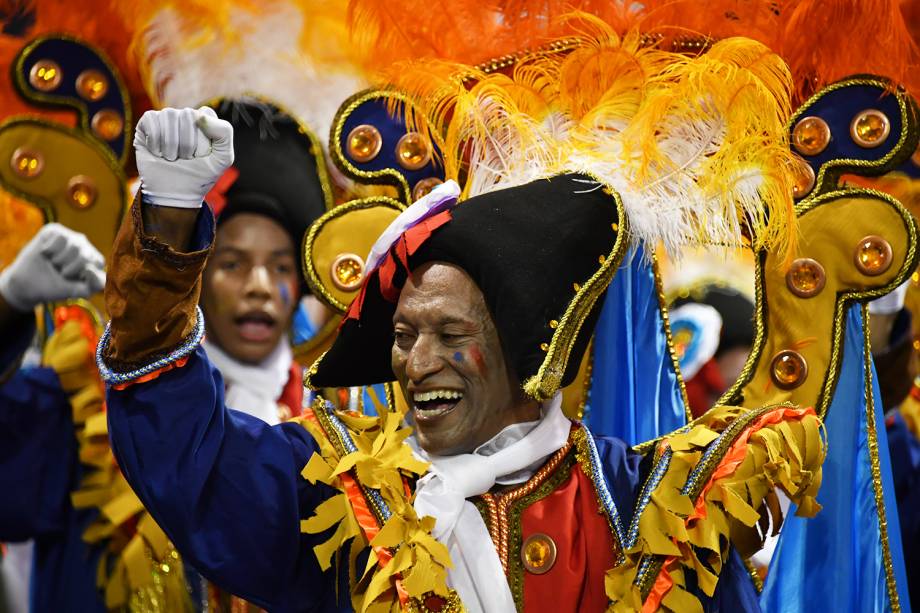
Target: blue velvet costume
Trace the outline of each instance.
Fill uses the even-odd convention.
[[[45,367],[24,367],[17,370],[0,387],[0,492],[0,541],[13,542],[35,539],[30,604],[33,613],[75,611],[90,613],[107,611],[101,591],[97,586],[97,568],[103,547],[87,545],[81,536],[98,514],[97,508],[77,509],[71,504],[70,494],[77,489],[86,469],[78,460],[78,449],[70,401],[53,369]],[[0,371],[15,364],[34,334],[34,327],[26,326],[2,350]],[[198,602],[198,581],[187,568],[185,574],[193,589],[192,602]]]
[[[81,539],[82,533],[95,517],[96,510],[75,510],[70,503],[70,492],[74,490],[82,475],[82,468],[77,459],[77,447],[69,399],[61,387],[56,373],[50,368],[28,367],[17,370],[0,388],[0,492],[0,541],[12,542],[35,539],[31,608],[35,613],[74,610],[93,612],[106,610],[96,585],[96,569],[100,550],[90,551]],[[21,332],[5,352],[0,370],[19,358],[17,350],[28,344],[35,329],[28,329]]]

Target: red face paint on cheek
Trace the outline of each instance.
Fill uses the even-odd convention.
[[[486,370],[486,365],[482,354],[478,346],[479,345],[471,345],[469,352],[470,356],[476,366],[477,370],[480,374],[485,374]]]

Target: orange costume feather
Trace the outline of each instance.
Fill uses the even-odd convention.
[[[538,48],[555,38],[577,35],[574,23],[561,17],[576,10],[596,16],[620,35],[636,29],[646,36],[645,44],[656,42],[661,49],[697,53],[704,51],[712,41],[739,36],[758,40],[788,63],[795,81],[794,104],[799,104],[821,87],[851,74],[870,73],[884,76],[906,87],[914,95],[920,98],[920,52],[910,30],[920,31],[920,10],[898,0],[709,0],[703,4],[695,0],[646,0],[639,4],[625,0],[598,2],[587,0],[556,1],[508,0],[486,3],[473,0],[454,2],[440,7],[418,0],[350,0],[349,16],[353,39],[369,71],[384,70],[396,63],[417,58],[433,58],[475,65],[496,58]],[[854,35],[860,36],[866,44],[853,44]]]

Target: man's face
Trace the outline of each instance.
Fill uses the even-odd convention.
[[[233,358],[245,363],[257,363],[265,359],[275,348],[288,328],[299,297],[299,288],[295,249],[291,239],[279,224],[264,216],[240,212],[218,228],[213,254],[204,273],[201,303],[210,339]]]
[[[497,331],[480,290],[462,269],[435,261],[413,271],[401,292],[394,317],[394,343],[392,349],[392,367],[411,409],[419,442],[426,451],[438,455],[452,455],[470,452],[509,424],[539,418],[539,404],[525,398],[519,384],[506,364]]]

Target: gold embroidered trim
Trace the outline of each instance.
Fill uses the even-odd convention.
[[[336,114],[333,121],[329,144],[329,153],[335,165],[347,175],[360,183],[371,184],[379,183],[392,186],[398,190],[400,199],[407,205],[412,203],[412,188],[402,174],[394,168],[388,167],[373,171],[363,171],[356,167],[342,151],[341,142],[344,125],[348,118],[359,106],[368,101],[376,99],[396,100],[407,107],[413,106],[411,99],[403,93],[394,90],[376,89],[370,89],[355,94],[343,102]],[[443,141],[437,133],[429,130],[428,136],[432,138],[438,149],[443,150]]]
[[[862,326],[864,338],[865,403],[866,407],[867,433],[867,443],[869,454],[874,494],[882,548],[883,565],[885,570],[887,590],[892,613],[900,613],[901,608],[891,554],[891,549],[888,533],[888,526],[882,481],[877,434],[877,427],[873,389],[872,368],[873,367],[870,342],[868,305],[864,303],[861,308],[862,314]]]
[[[669,317],[668,303],[664,293],[657,253],[652,253],[652,268],[659,310],[666,339],[667,348],[677,380],[680,395],[684,405],[685,420],[689,423],[693,418],[685,383],[674,346]]]
[[[523,610],[524,571],[520,558],[516,555],[522,541],[521,528],[521,515],[528,507],[551,494],[569,477],[576,460],[572,451],[576,432],[581,430],[575,428],[566,444],[551,456],[549,460],[525,483],[515,488],[496,494],[487,493],[477,497],[475,503],[483,517],[495,546],[518,610]]]
[[[518,610],[524,611],[524,568],[519,552],[523,544],[522,527],[522,514],[527,508],[550,495],[560,487],[571,475],[571,470],[577,461],[571,452],[571,447],[569,451],[562,459],[559,464],[539,487],[516,501],[509,502],[508,515],[508,530],[509,556],[506,574]]]
[[[886,285],[866,290],[849,290],[839,291],[835,306],[831,352],[820,393],[813,405],[818,415],[823,420],[829,407],[839,377],[842,360],[842,346],[845,329],[846,308],[854,301],[864,301],[887,294],[906,280],[914,269],[920,254],[917,249],[918,231],[916,219],[894,198],[877,190],[844,188],[812,197],[796,205],[796,216],[800,217],[821,206],[845,198],[872,198],[886,202],[899,212],[907,235],[907,252],[898,274]],[[726,405],[741,404],[744,400],[743,389],[754,377],[754,373],[760,363],[768,332],[766,328],[768,306],[764,269],[767,255],[764,251],[758,259],[755,271],[756,284],[755,337],[752,351],[737,381],[715,404]],[[769,360],[763,360],[763,368],[770,368]]]
[[[764,584],[759,571],[750,558],[743,561],[745,567],[758,594],[762,593],[764,586]]]
[[[0,124],[0,134],[9,127],[21,124],[25,126],[40,126],[69,136],[89,146],[102,157],[104,162],[112,172],[120,188],[122,205],[120,209],[118,218],[113,220],[116,230],[129,206],[126,189],[127,179],[121,166],[110,149],[93,137],[88,137],[86,133],[78,129],[39,118],[34,116],[22,115],[16,115],[5,118]],[[3,189],[17,197],[37,206],[41,209],[47,222],[57,221],[57,216],[53,204],[48,200],[31,193],[23,191],[6,181],[2,181]]]
[[[916,144],[916,123],[911,119],[916,116],[916,105],[908,95],[899,91],[893,94],[898,102],[899,109],[901,113],[901,130],[896,143],[887,154],[878,160],[860,160],[840,158],[829,160],[822,165],[817,173],[815,185],[808,197],[835,189],[840,175],[855,169],[862,169],[855,174],[863,174],[870,169],[872,174],[881,174],[899,157],[904,155],[904,148],[909,139]],[[877,87],[886,91],[891,90],[891,84],[885,80],[869,77],[856,77],[831,84],[812,96],[794,112],[788,124],[790,132],[800,118],[810,112],[812,106],[825,95],[831,92],[854,85]],[[908,155],[914,151],[915,147],[910,147]]]
[[[316,220],[310,227],[304,239],[301,251],[304,273],[308,284],[312,291],[332,308],[340,313],[345,313],[349,306],[337,299],[329,290],[317,271],[312,257],[314,244],[317,237],[327,223],[353,211],[380,207],[392,209],[398,212],[405,209],[405,205],[393,199],[385,197],[373,197],[353,200],[338,206],[327,212]],[[364,271],[365,275],[371,271]]]
[[[132,100],[120,73],[101,49],[79,38],[63,34],[50,34],[37,37],[27,44],[17,55],[13,65],[14,78],[17,89],[23,96],[31,101],[49,104],[57,106],[64,105],[75,109],[78,113],[81,129],[75,131],[83,141],[91,140],[96,146],[102,146],[113,160],[117,160],[116,166],[120,171],[127,160],[131,149],[131,141],[133,134]],[[120,157],[116,158],[106,142],[92,135],[88,106],[81,98],[49,94],[29,88],[24,76],[23,66],[26,58],[39,45],[49,40],[64,40],[79,44],[93,51],[112,74],[124,105],[123,151]]]
[[[572,437],[576,451],[576,459],[581,469],[593,484],[598,508],[603,512],[606,519],[616,548],[621,551],[623,547],[620,536],[620,532],[614,524],[614,520],[611,516],[600,495],[603,486],[606,490],[606,478],[596,470],[594,464],[591,460],[591,454],[587,437],[592,436],[583,425],[574,431]]]
[[[579,288],[563,314],[549,344],[546,356],[536,374],[529,378],[524,385],[524,393],[539,401],[544,401],[551,397],[560,387],[573,346],[583,323],[599,298],[607,289],[627,250],[628,219],[620,197],[616,192],[606,190],[617,210],[618,226],[613,247],[600,268]]]
[[[503,567],[507,575],[509,564],[509,524],[508,515],[512,505],[522,498],[532,493],[544,483],[566,458],[573,445],[573,440],[571,435],[564,446],[555,452],[546,463],[527,482],[516,488],[495,494],[485,493],[480,496],[486,503],[489,515],[488,527]]]

